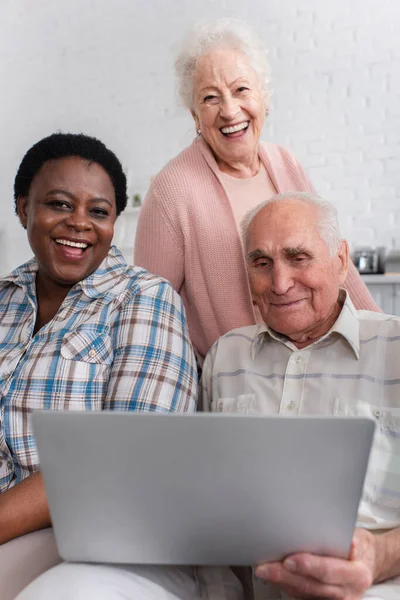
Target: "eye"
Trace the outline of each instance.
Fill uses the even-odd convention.
[[[244,86],[240,86],[237,90],[238,93],[241,93],[249,90],[250,89]]]
[[[106,209],[102,208],[94,207],[96,208],[92,208],[90,212],[96,217],[99,218],[105,218],[109,216],[109,212]]]
[[[306,262],[306,261],[308,257],[305,255],[298,255],[291,258],[291,262],[297,265],[299,265]]]
[[[67,201],[61,200],[55,200],[55,199],[47,202],[47,205],[55,209],[59,209],[63,210],[67,209],[67,210],[71,208],[71,206]]]
[[[268,268],[271,266],[272,262],[270,259],[266,258],[260,258],[256,260],[253,265],[256,268]]]
[[[218,97],[215,95],[210,94],[206,96],[205,96],[203,100],[204,103],[209,104],[214,104],[218,102]]]

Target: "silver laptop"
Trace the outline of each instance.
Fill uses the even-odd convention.
[[[168,564],[247,565],[280,558],[297,550],[344,557],[348,556],[375,425],[372,420],[362,418],[286,417],[245,416],[217,414],[176,415],[147,413],[43,411],[32,415],[47,494],[59,553],[67,561]]]

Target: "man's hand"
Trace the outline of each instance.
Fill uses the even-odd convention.
[[[294,554],[287,557],[281,562],[274,562],[259,566],[256,570],[256,574],[259,578],[279,585],[284,592],[295,598],[332,598],[344,600],[359,600],[367,589],[379,578],[380,567],[377,549],[377,539],[381,536],[376,536],[364,529],[356,529],[353,539],[350,555],[348,560],[303,553]]]

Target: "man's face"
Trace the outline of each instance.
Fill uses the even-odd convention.
[[[340,311],[338,300],[339,287],[346,278],[348,262],[348,247],[345,241],[341,242],[339,249],[334,256],[330,256],[328,247],[319,235],[318,220],[320,216],[319,208],[299,200],[292,199],[273,203],[261,210],[251,223],[248,231],[246,253],[250,284],[253,298],[259,309],[264,322],[274,330],[287,336],[295,342],[306,345],[325,334],[335,321]]]

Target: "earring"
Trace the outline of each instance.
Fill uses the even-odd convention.
[[[199,136],[201,133],[201,129],[199,128],[197,128],[196,131]]]

